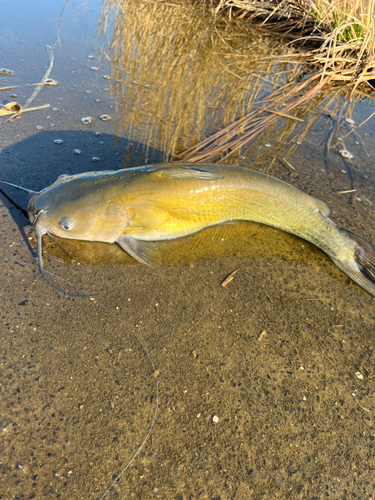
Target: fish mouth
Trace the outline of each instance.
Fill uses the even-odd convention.
[[[44,234],[48,235],[52,238],[49,231],[43,226],[41,221],[40,216],[47,213],[49,209],[43,209],[37,210],[34,203],[36,198],[35,195],[30,201],[27,210],[28,217],[33,226],[36,233],[37,243],[37,261],[39,270],[43,278],[51,285],[60,292],[66,295],[74,297],[82,297],[82,295],[72,294],[62,289],[53,283],[47,276],[44,270],[43,265],[43,256],[42,247],[43,241],[42,239]]]
[[[39,210],[41,211],[37,212],[34,214],[28,212],[29,218],[31,222],[34,226],[36,229],[38,219],[40,215],[48,212],[45,210]],[[44,234],[48,231],[45,230],[43,234]]]
[[[28,217],[31,222],[34,226],[36,230],[36,224],[39,217],[42,213],[46,213],[47,211],[46,209],[38,210],[35,207],[35,195],[30,201],[28,205],[27,210]]]

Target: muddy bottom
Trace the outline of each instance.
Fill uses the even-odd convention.
[[[149,438],[138,456],[108,493],[107,498],[217,499],[278,498],[371,498],[375,468],[373,415],[374,399],[373,299],[351,284],[325,256],[306,243],[311,262],[296,258],[218,256],[213,260],[194,260],[195,266],[164,266],[153,269],[127,262],[98,265],[86,263],[69,265],[54,254],[45,259],[45,268],[93,295],[96,299],[66,297],[54,291],[41,277],[18,231],[10,223],[3,240],[5,252],[1,266],[2,420],[2,498],[61,498],[98,499],[127,465],[150,431],[157,403],[156,376],[144,346],[154,362],[159,386],[158,414]],[[305,242],[272,230],[275,241],[296,251]],[[223,226],[221,237],[240,230],[237,226]],[[240,269],[225,287],[220,285],[233,270]],[[60,287],[66,284],[49,275]]]

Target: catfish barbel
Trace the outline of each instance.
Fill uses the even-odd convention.
[[[28,216],[36,231],[39,269],[45,278],[42,261],[42,235],[51,234],[64,238],[120,244],[123,250],[140,262],[153,267],[153,242],[178,238],[195,233],[205,228],[230,221],[250,221],[264,224],[293,234],[314,244],[329,256],[337,267],[371,295],[375,297],[375,248],[360,237],[336,225],[330,218],[332,211],[324,202],[314,198],[278,179],[258,172],[236,167],[208,164],[197,165],[178,163],[145,166],[114,171],[89,172],[75,175],[62,175],[50,186],[39,192],[21,188],[32,196],[27,209]]]

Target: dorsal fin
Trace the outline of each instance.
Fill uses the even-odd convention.
[[[185,165],[178,166],[178,165],[169,166],[164,166],[150,167],[149,172],[157,172],[160,176],[169,178],[174,179],[196,179],[203,180],[212,181],[225,178],[224,176],[209,171],[202,168]]]

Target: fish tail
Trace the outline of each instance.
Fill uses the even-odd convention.
[[[375,297],[375,248],[369,243],[355,234],[343,228],[338,228],[342,236],[351,241],[351,250],[344,259],[338,259],[331,256],[332,259],[336,266],[341,270],[363,289],[370,294]]]

